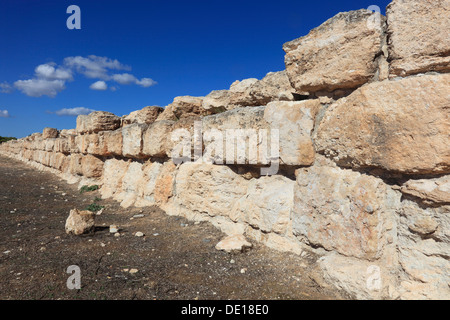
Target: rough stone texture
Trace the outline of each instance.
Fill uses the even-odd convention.
[[[150,124],[154,122],[155,122],[159,115],[163,112],[164,108],[157,106],[147,106],[140,110],[132,112],[128,115],[124,117],[123,116],[122,123],[123,126],[133,124]]]
[[[322,90],[330,92],[336,89],[349,88],[356,88],[371,80],[374,76],[377,70],[376,56],[381,53],[382,41],[382,33],[381,28],[375,27],[371,28],[368,22],[372,15],[371,11],[363,10],[357,10],[338,14],[310,32],[308,35],[284,44],[283,48],[286,53],[285,62],[288,76],[293,87],[299,92],[305,91],[310,93]]]
[[[431,1],[417,0],[394,0],[388,6],[386,11],[388,26],[389,43],[390,77],[400,76],[404,76],[432,71],[450,71],[450,38],[449,34],[450,26],[450,0],[435,0]]]
[[[259,179],[253,179],[249,182],[246,195],[239,199],[236,203],[230,215],[231,219],[236,222],[244,222],[249,225],[266,233],[274,232],[280,234],[285,234],[290,223],[291,211],[293,208],[293,194],[295,182],[287,178],[278,176],[272,177],[262,177]]]
[[[234,164],[241,164],[250,163],[255,164],[260,163],[265,164],[267,160],[267,154],[260,148],[264,147],[258,143],[261,136],[259,130],[267,130],[266,134],[269,133],[270,126],[264,119],[264,107],[255,107],[251,108],[237,108],[226,112],[202,118],[202,126],[203,140],[205,144],[204,161],[207,162]],[[270,146],[270,140],[267,145]]]
[[[121,202],[121,207],[127,208],[134,204],[137,199],[141,194],[140,193],[141,187],[145,181],[145,176],[143,172],[143,164],[136,162],[131,162],[127,168],[127,170],[121,181],[121,187],[118,192],[114,195],[114,199]]]
[[[244,178],[234,173],[229,167],[203,164],[190,163],[186,163],[181,165],[177,174],[175,183],[176,187],[175,195],[177,204],[183,208],[195,213],[212,217],[217,216],[223,216],[227,217],[234,211],[233,208],[237,200],[246,194],[247,190],[247,182]],[[214,201],[205,201],[205,199],[214,199]]]
[[[122,154],[124,157],[133,158],[143,158],[143,136],[149,125],[144,124],[140,124],[134,123],[136,124],[129,125],[122,128],[122,139],[123,143]]]
[[[141,207],[148,206],[156,205],[155,197],[156,187],[156,181],[159,174],[161,170],[162,164],[156,162],[154,163],[148,161],[143,165],[142,169],[143,175],[143,179],[140,180],[141,184],[138,187],[138,198],[135,203],[135,206]]]
[[[321,106],[320,101],[317,99],[298,102],[272,102],[267,105],[264,112],[264,119],[270,124],[271,130],[275,129],[279,130],[280,143],[280,159],[283,164],[290,165],[311,165],[314,161],[315,153],[311,135],[314,128],[315,118]]]
[[[88,211],[79,211],[76,209],[70,210],[70,215],[66,221],[65,228],[67,234],[79,235],[91,232],[93,230],[95,222],[95,213]]]
[[[202,104],[203,109],[210,111],[210,114],[223,112],[223,111],[246,106],[263,106],[272,101],[294,101],[294,91],[284,70],[279,72],[270,72],[261,80],[253,78],[236,81],[231,85],[229,90],[215,90],[205,97]]]
[[[395,225],[394,220],[395,210],[399,205],[400,195],[385,184],[380,179],[349,170],[332,167],[323,159],[320,160],[314,167],[299,169],[297,173],[297,182],[294,192],[294,208],[292,218],[294,234],[303,239],[314,246],[322,247],[329,251],[337,251],[343,255],[370,260],[379,259],[384,252],[386,246],[391,242],[395,235]]]
[[[155,183],[154,198],[156,203],[162,207],[169,202],[169,200],[173,197],[175,185],[176,168],[175,164],[171,161],[170,161],[163,164],[160,171]]]
[[[438,174],[450,172],[450,107],[450,97],[449,92],[450,74],[442,74],[411,77],[395,81],[385,81],[369,84],[359,89],[349,96],[338,101],[329,108],[321,122],[315,139],[316,151],[323,153],[332,158],[339,164],[346,167],[377,167],[385,170],[413,174]]]
[[[103,170],[103,161],[96,157],[91,155],[87,155],[82,157],[81,161],[82,171],[82,175],[88,178],[98,178],[102,176]]]
[[[122,160],[113,159],[105,160],[104,168],[103,181],[103,185],[100,190],[103,200],[111,197],[119,190],[121,190],[122,181],[123,177],[127,171],[129,164],[129,162]]]
[[[434,179],[424,179],[416,180],[412,179],[403,184],[401,191],[405,194],[411,195],[421,199],[428,203],[445,204],[450,204],[450,174],[442,177]]]
[[[123,140],[122,130],[116,130],[114,131],[106,131],[102,133],[104,143],[106,146],[106,150],[107,154],[115,155],[118,156],[122,156]]]
[[[58,130],[54,128],[44,128],[42,136],[42,139],[57,138],[59,134]]]
[[[240,252],[244,251],[244,250],[252,247],[252,244],[246,240],[244,236],[240,234],[236,234],[238,235],[232,235],[225,238],[218,243],[215,248],[219,250],[225,251],[230,253],[233,252]]]
[[[88,115],[81,115],[77,117],[77,125],[76,129],[79,134],[90,133],[96,133],[102,131],[106,131],[119,129],[121,121],[119,117],[109,112],[95,111]]]
[[[383,299],[395,299],[399,298],[399,294],[395,288],[396,286],[395,282],[390,274],[390,270],[382,264],[342,256],[336,253],[332,253],[319,259],[319,267],[323,276],[324,283],[321,284],[325,286],[332,284],[335,287],[348,293],[354,298],[360,300]]]
[[[405,199],[400,210],[400,220],[398,233],[399,249],[399,261],[406,274],[401,284],[403,298],[408,299],[450,299],[450,291],[448,285],[450,282],[450,263],[448,255],[450,251],[450,206],[444,206],[433,208],[422,209],[415,203]]]
[[[172,148],[171,135],[172,130],[174,122],[175,121],[165,120],[163,121],[158,121],[149,126],[145,132],[143,136],[143,152],[146,156],[157,157],[167,157],[171,155]]]

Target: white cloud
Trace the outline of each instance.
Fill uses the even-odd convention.
[[[127,85],[131,84],[135,84],[144,87],[150,87],[157,84],[157,82],[149,78],[143,78],[139,80],[133,75],[128,73],[124,73],[122,74],[114,74],[112,77],[113,80],[120,84]]]
[[[49,112],[52,113],[53,113],[59,116],[71,116],[86,115],[91,113],[92,112],[97,111],[95,110],[82,107],[77,107],[75,108],[64,108],[54,112]]]
[[[157,84],[158,83],[150,78],[142,78],[141,80],[137,81],[136,80],[136,84],[146,88],[149,87],[153,86]]]
[[[0,110],[0,118],[9,118],[10,116],[8,110]]]
[[[0,92],[3,93],[11,93],[13,90],[12,86],[8,83],[7,82],[3,82],[1,83],[0,84]]]
[[[57,68],[53,67],[56,65],[53,63],[49,63],[47,64],[43,64],[36,67],[35,72],[37,78],[49,80],[73,80],[73,78],[71,70],[59,67]]]
[[[14,83],[14,86],[25,94],[32,97],[39,97],[45,95],[50,97],[54,97],[61,91],[65,89],[65,80],[57,80],[35,79],[30,79],[28,80],[19,80]]]
[[[131,70],[131,67],[124,65],[117,60],[113,60],[109,58],[105,57],[100,57],[93,55],[91,55],[86,58],[86,57],[77,56],[73,57],[68,57],[64,59],[64,66],[71,68],[76,69],[76,71],[84,75],[89,78],[96,78],[104,80],[109,80],[108,70]]]
[[[97,79],[101,79],[90,86],[91,90],[107,90],[108,86],[105,81],[111,80],[123,85],[129,85],[134,84],[146,88],[157,84],[157,82],[149,78],[143,78],[140,80],[130,73],[121,73],[111,74],[112,71],[123,70],[129,71],[132,68],[117,61],[119,60],[92,55],[86,57],[74,56],[65,58],[62,67],[53,62],[39,65],[35,69],[35,75],[32,79],[24,80],[19,80],[14,82],[14,86],[26,95],[33,97],[40,97],[46,95],[50,97],[54,97],[65,88],[66,81],[73,81],[73,75],[77,72],[88,78]],[[0,84],[0,92],[5,93],[11,92],[12,86],[5,82]],[[117,88],[111,86],[111,91],[115,91]]]
[[[98,81],[90,85],[90,89],[95,90],[102,91],[107,90],[108,86],[107,85],[104,81]]]
[[[127,85],[136,83],[138,81],[136,77],[133,75],[128,73],[125,73],[121,74],[114,74],[112,77],[112,79],[116,82],[120,84]]]

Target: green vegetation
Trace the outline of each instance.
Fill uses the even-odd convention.
[[[95,197],[94,202],[84,209],[95,213],[97,212],[104,208],[106,207],[104,206],[102,206],[97,203],[98,202],[102,200],[99,197]]]
[[[106,207],[100,205],[96,203],[93,203],[91,204],[87,207],[84,209],[95,213],[97,212]]]
[[[13,137],[4,137],[0,136],[0,144],[11,140],[17,140],[17,138]]]
[[[96,185],[89,186],[86,185],[84,186],[80,189],[80,194],[82,194],[86,192],[90,192],[95,191],[99,189],[99,187],[100,186]]]

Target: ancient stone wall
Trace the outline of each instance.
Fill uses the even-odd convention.
[[[45,132],[0,145],[0,153],[25,161],[41,169],[47,169],[80,186],[98,184],[103,197],[120,201],[122,206],[159,206],[171,215],[180,215],[196,221],[209,221],[228,234],[240,234],[271,247],[300,254],[306,249],[322,255],[319,261],[320,284],[337,287],[360,299],[450,299],[450,67],[450,0],[395,0],[388,6],[386,17],[364,10],[340,13],[306,35],[284,45],[286,70],[268,74],[263,80],[249,79],[234,82],[228,90],[213,91],[205,97],[178,97],[166,108],[148,107],[121,118],[105,111],[78,117],[76,130],[56,131],[46,127]]]

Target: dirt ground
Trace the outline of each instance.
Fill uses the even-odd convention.
[[[309,253],[303,257],[275,251],[256,243],[250,251],[237,254],[230,254],[216,250],[215,246],[225,235],[208,223],[195,224],[182,218],[169,216],[156,207],[123,209],[114,200],[99,200],[98,190],[80,194],[75,185],[70,185],[52,174],[39,171],[18,161],[0,156],[0,299],[83,299],[210,300],[261,300],[316,300],[341,299],[339,293],[321,289],[309,275],[317,258]],[[96,230],[93,234],[78,236],[66,235],[64,225],[71,209],[84,209],[93,202],[105,206],[104,212],[96,217]],[[77,265],[81,271],[81,290],[68,290],[66,283],[71,274],[65,273],[70,265]],[[121,236],[116,237],[108,232],[111,224],[119,225]],[[134,234],[139,231],[146,235],[138,238]],[[143,218],[132,218],[143,213]]]

